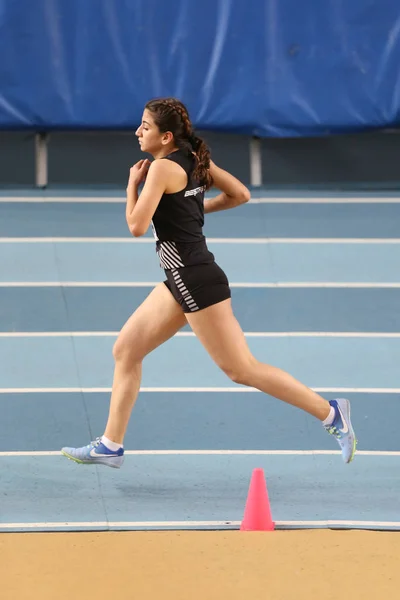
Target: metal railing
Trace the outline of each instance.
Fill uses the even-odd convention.
[[[48,148],[49,134],[45,132],[35,133],[35,186],[39,188],[45,188],[48,184]],[[261,144],[261,139],[254,137],[249,139],[250,180],[251,186],[256,187],[262,186],[262,167]]]

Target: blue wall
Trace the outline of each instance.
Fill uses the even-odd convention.
[[[137,126],[145,102],[155,96],[174,95],[186,102],[197,128],[264,136],[310,136],[395,126],[400,117],[400,0],[54,0],[0,0],[0,129],[125,129]]]

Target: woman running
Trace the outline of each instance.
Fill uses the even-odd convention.
[[[62,448],[62,454],[78,463],[99,464],[120,468],[124,459],[124,438],[133,406],[139,393],[143,358],[173,336],[187,323],[215,362],[233,382],[255,388],[305,411],[320,420],[327,431],[335,437],[340,445],[344,462],[348,463],[353,459],[356,449],[356,440],[350,417],[350,402],[344,398],[328,401],[280,369],[260,362],[251,354],[242,330],[232,311],[230,287],[226,276],[208,249],[203,232],[204,214],[236,207],[250,200],[250,192],[241,182],[210,160],[210,152],[204,141],[195,135],[186,107],[176,98],[153,99],[146,104],[141,124],[136,133],[142,151],[151,155],[154,161],[141,160],[131,168],[127,187],[126,222],[133,237],[143,236],[152,224],[159,261],[166,274],[166,281],[157,285],[124,325],[113,348],[115,367],[108,421],[103,436],[81,448]],[[204,192],[213,185],[222,192],[213,199],[204,199]],[[141,193],[138,188],[144,183]]]

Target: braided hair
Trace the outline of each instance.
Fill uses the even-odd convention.
[[[161,133],[169,131],[173,134],[175,143],[177,147],[193,155],[195,159],[195,164],[192,177],[207,189],[211,187],[213,182],[209,171],[210,165],[210,150],[204,141],[196,135],[189,117],[188,111],[184,104],[175,98],[158,98],[150,101],[144,107],[152,113],[155,123],[158,127]]]

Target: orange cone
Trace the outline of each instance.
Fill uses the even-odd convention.
[[[258,468],[253,470],[244,513],[244,517],[240,529],[242,531],[273,531],[275,527],[275,523],[273,522],[266,483],[263,469]]]

